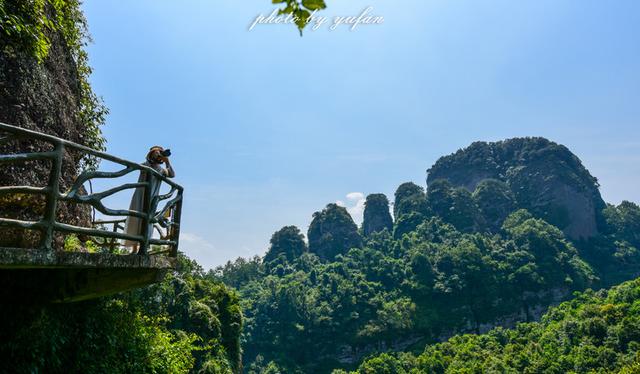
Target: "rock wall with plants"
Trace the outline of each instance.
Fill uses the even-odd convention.
[[[518,205],[528,210],[537,217],[545,220],[561,228],[567,236],[573,239],[588,238],[595,236],[602,227],[602,217],[601,212],[605,205],[600,195],[597,179],[591,175],[578,158],[565,147],[543,138],[516,138],[493,143],[477,142],[448,156],[442,157],[428,170],[428,185],[440,179],[449,181],[452,185],[462,187],[473,193],[483,180],[491,179],[504,182],[510,189]]]
[[[86,23],[77,0],[1,0],[0,8],[0,122],[52,135],[99,150],[104,150],[105,142],[100,129],[108,110],[92,90],[88,80],[91,73],[84,48],[89,39]],[[18,164],[0,166],[0,186],[16,185],[44,186],[48,184],[50,161],[31,161]],[[4,195],[0,201],[0,215],[7,218],[34,220],[41,216],[44,203],[43,197],[32,195]],[[61,189],[66,189],[82,169],[97,166],[96,160],[68,150],[64,156]],[[0,246],[29,247],[38,243],[39,233],[3,229],[0,239]],[[49,145],[23,139],[0,143],[0,154],[33,152],[51,150]],[[90,224],[89,210],[84,207],[62,205],[58,212],[58,219],[62,222],[85,226]]]

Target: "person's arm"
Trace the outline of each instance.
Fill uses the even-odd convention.
[[[165,156],[164,161],[166,165],[165,173],[167,177],[172,178],[176,177],[175,176],[175,174],[174,170],[171,165],[170,161],[168,157],[166,157]]]

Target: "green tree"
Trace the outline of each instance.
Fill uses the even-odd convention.
[[[451,301],[451,305],[460,304],[470,311],[476,333],[480,323],[486,321],[488,312],[497,292],[497,284],[496,273],[492,267],[492,262],[490,257],[482,253],[481,249],[470,240],[464,240],[454,247],[442,247],[435,257],[436,281],[434,286],[435,290],[448,296]]]
[[[412,212],[407,214],[402,214],[396,221],[393,231],[393,237],[396,239],[401,239],[404,235],[413,232],[421,224],[425,221],[425,217],[423,214],[416,212]]]
[[[518,247],[533,255],[537,266],[540,270],[539,274],[543,282],[548,286],[562,286],[574,289],[582,289],[592,284],[597,279],[591,267],[579,257],[576,248],[566,240],[563,233],[556,227],[540,219],[531,218],[525,219],[527,212],[519,211],[508,217],[503,226]]]
[[[264,267],[261,256],[257,256],[247,259],[240,257],[233,261],[229,261],[224,265],[219,266],[214,269],[208,271],[207,278],[219,281],[229,286],[237,289],[253,280],[256,280],[262,277],[264,272]]]

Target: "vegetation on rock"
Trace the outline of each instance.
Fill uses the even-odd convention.
[[[519,207],[529,210],[533,215],[559,227],[572,239],[589,238],[597,235],[603,224],[601,212],[605,205],[599,193],[597,180],[588,171],[574,154],[565,147],[543,138],[515,138],[494,143],[476,142],[468,147],[448,156],[442,157],[429,169],[427,181],[429,185],[440,179],[448,180],[454,186],[463,187],[469,191],[474,191],[481,182],[487,179],[502,180],[511,190]]]
[[[484,227],[484,221],[478,206],[469,191],[463,188],[456,188],[445,180],[438,180],[429,185],[427,192],[427,200],[430,210],[436,215],[440,217],[446,222],[451,224],[459,230],[465,232],[481,231]]]
[[[366,197],[365,208],[363,214],[363,218],[362,231],[365,236],[369,236],[375,233],[387,229],[390,233],[393,228],[393,221],[390,214],[389,207],[389,202],[387,198],[384,194],[371,194]]]
[[[78,0],[1,0],[0,5],[0,32],[4,35],[0,39],[0,79],[3,83],[0,98],[0,121],[52,134],[98,150],[104,150],[106,144],[100,128],[108,111],[92,90],[88,80],[92,70],[88,64],[88,57],[84,48],[90,39],[84,17]],[[76,160],[76,166],[95,166],[95,159]]]
[[[400,185],[395,192],[394,209],[394,216],[397,221],[402,215],[413,213],[419,213],[425,216],[429,213],[426,201],[426,196],[423,188],[411,182],[407,182]]]
[[[85,21],[78,0],[0,0],[0,122],[46,133],[99,150],[105,150],[105,140],[100,130],[108,111],[93,91],[89,83],[90,68],[84,47],[89,40]],[[42,186],[47,184],[51,167],[48,161],[39,160],[0,166],[0,186]],[[42,204],[29,197],[33,203],[25,207],[25,198],[17,195],[5,195],[1,201],[0,213],[1,217],[26,220],[37,220],[41,215],[37,207]],[[97,167],[97,159],[73,151],[66,151],[62,171],[61,189],[66,190],[82,169]],[[39,233],[34,231],[3,228],[0,232],[0,245],[12,247],[33,247],[39,243]],[[60,203],[58,221],[80,226],[90,226],[90,210],[86,207]],[[0,146],[1,154],[47,151],[51,150],[49,145],[23,139],[4,142]],[[61,249],[63,238],[57,238],[57,247]]]
[[[264,263],[276,261],[280,258],[284,261],[291,261],[308,251],[308,249],[303,236],[298,228],[294,226],[287,226],[274,233],[270,241],[270,247],[264,258]]]
[[[323,260],[333,260],[337,255],[346,253],[351,248],[356,248],[362,246],[362,238],[358,232],[358,228],[349,214],[346,209],[335,204],[329,204],[321,211],[313,214],[313,218],[308,230],[309,250]]]
[[[479,183],[473,193],[473,199],[479,211],[478,213],[483,217],[487,229],[492,232],[498,232],[502,224],[509,214],[517,209],[517,203],[514,195],[510,188],[504,182],[493,179],[486,179]]]
[[[365,239],[363,248],[353,248],[329,262],[323,262],[313,253],[306,253],[293,261],[281,264],[277,271],[268,269],[257,261],[243,262],[237,266],[228,265],[209,275],[223,279],[249,279],[238,285],[246,320],[244,334],[245,366],[259,372],[275,367],[287,372],[326,372],[339,367],[348,368],[372,352],[407,349],[421,342],[431,342],[458,332],[483,332],[496,325],[512,326],[515,321],[535,320],[546,306],[570,297],[572,291],[605,285],[598,277],[602,275],[602,269],[585,261],[580,252],[558,228],[533,216],[525,210],[519,210],[508,216],[499,234],[464,233],[437,217],[429,218],[400,239],[394,239],[386,230]],[[636,267],[618,262],[616,272],[630,274]],[[640,257],[634,252],[625,263],[634,264]]]

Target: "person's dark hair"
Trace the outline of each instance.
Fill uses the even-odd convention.
[[[151,163],[158,163],[156,159],[153,156],[155,151],[158,151],[163,152],[164,150],[164,148],[160,146],[154,146],[153,147],[152,146],[147,154],[146,159],[146,160]]]

